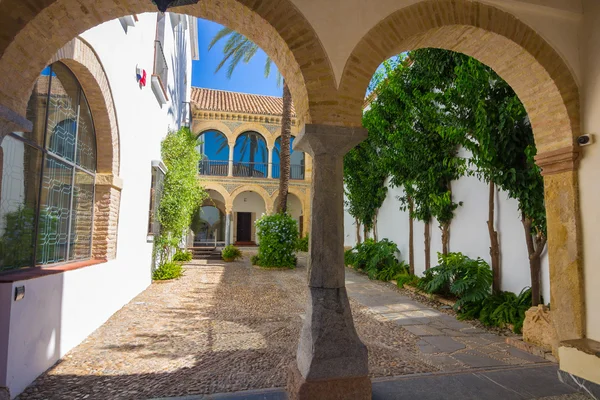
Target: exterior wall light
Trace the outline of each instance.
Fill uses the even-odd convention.
[[[162,13],[166,12],[168,8],[194,4],[198,3],[199,0],[152,0],[152,3],[156,5],[159,11],[164,12]]]

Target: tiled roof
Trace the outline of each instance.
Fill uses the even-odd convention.
[[[192,87],[191,101],[194,107],[201,110],[229,112],[280,116],[282,113],[282,108],[283,102],[281,97],[270,96],[250,94],[203,88]],[[292,117],[296,117],[294,108],[292,104]]]

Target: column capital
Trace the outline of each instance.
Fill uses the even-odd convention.
[[[577,170],[580,158],[580,150],[576,147],[569,146],[552,151],[540,153],[535,156],[535,162],[542,170],[542,175],[546,176],[563,172]]]
[[[294,141],[293,149],[303,151],[309,154],[313,157],[321,155],[325,155],[334,156],[332,155],[342,156],[368,137],[368,132],[365,128],[359,127],[349,127],[333,125],[315,124],[305,124],[304,128]]]
[[[96,186],[109,186],[117,190],[121,191],[123,187],[123,180],[119,177],[109,173],[96,173]]]

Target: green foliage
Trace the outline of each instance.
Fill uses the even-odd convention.
[[[7,270],[31,265],[33,253],[33,242],[35,231],[35,211],[32,207],[20,206],[17,210],[4,214],[4,232],[0,239],[0,270]]]
[[[458,299],[455,305],[455,309],[459,309],[464,305],[468,303],[477,303],[483,301],[491,294],[492,274],[491,269],[487,263],[480,258],[474,260],[460,253],[450,253],[446,255],[438,253],[438,266],[425,271],[425,276],[419,281],[419,288],[429,293],[436,293],[444,295],[455,295]]]
[[[402,288],[405,284],[410,286],[417,287],[420,280],[421,279],[417,276],[406,273],[402,273],[404,274],[396,275],[395,279],[399,288]]]
[[[259,258],[258,254],[254,254],[256,255],[252,255],[250,259],[252,265],[260,266],[260,258]]]
[[[296,265],[296,258],[294,253],[298,236],[298,230],[297,223],[289,214],[276,214],[272,215],[263,215],[260,219],[256,221],[256,229],[259,242],[258,258],[262,267],[283,267],[294,268]]]
[[[309,235],[308,233],[303,237],[299,237],[296,242],[296,250],[302,252],[308,252],[309,242]]]
[[[524,288],[519,295],[509,292],[502,292],[496,295],[488,297],[483,303],[479,316],[481,322],[488,326],[496,326],[503,327],[509,324],[514,325],[514,333],[520,333],[522,328],[525,317],[525,313],[531,306],[531,288]]]
[[[153,270],[152,278],[155,280],[165,280],[174,279],[179,277],[183,274],[183,270],[181,264],[176,262],[169,262],[161,264],[157,269]]]
[[[178,262],[186,262],[191,261],[193,257],[191,252],[180,249],[177,249],[177,250],[173,257],[173,261]]]
[[[374,224],[377,212],[385,200],[388,191],[385,181],[388,175],[388,171],[381,159],[376,141],[369,137],[367,139],[348,152],[344,157],[344,183],[346,198],[347,198],[346,205],[348,212],[369,230],[373,229]]]
[[[352,249],[345,252],[345,261],[346,265],[351,265],[358,270],[364,271],[368,275],[370,279],[378,279],[387,281],[394,279],[398,274],[407,273],[408,269],[407,265],[403,262],[399,262],[398,257],[400,253],[396,244],[386,239],[377,242],[372,239],[366,239],[363,243],[359,244]]]
[[[155,249],[160,255],[159,259],[164,261],[172,250],[180,241],[192,222],[192,217],[207,196],[205,192],[197,178],[197,167],[201,157],[198,151],[196,138],[187,127],[177,131],[169,132],[161,145],[161,153],[163,161],[168,169],[165,176],[163,190],[158,212],[158,220],[161,226],[161,231],[159,237],[155,239]]]
[[[228,261],[234,261],[238,259],[242,258],[242,254],[240,250],[236,247],[233,245],[229,245],[223,248],[221,255],[222,255],[223,260]]]

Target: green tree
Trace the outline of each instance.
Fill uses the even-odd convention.
[[[283,84],[281,144],[280,157],[279,200],[276,212],[283,213],[287,212],[287,201],[289,188],[290,170],[290,149],[291,127],[292,97],[286,82],[278,72],[278,83]],[[209,45],[209,51],[218,42],[223,39],[227,38],[223,51],[224,56],[214,72],[218,71],[227,63],[227,75],[229,79],[240,62],[248,63],[258,51],[259,47],[243,35],[228,28],[224,27],[213,37]],[[268,56],[265,63],[264,72],[265,78],[270,75],[271,69],[273,62]]]
[[[386,198],[387,190],[385,183],[388,173],[380,158],[378,149],[373,138],[369,137],[347,153],[344,157],[344,180],[348,212],[354,217],[358,224],[362,224],[364,228],[364,236],[366,241],[369,230],[373,232],[373,237],[377,242],[377,219],[378,211]]]
[[[158,211],[158,220],[161,226],[160,235],[155,240],[156,251],[159,253],[161,262],[166,262],[169,255],[178,244],[189,228],[194,214],[207,196],[197,177],[197,167],[201,157],[197,149],[197,139],[188,128],[184,127],[177,131],[169,132],[161,144],[161,153],[162,159],[167,168],[165,176],[163,189]]]

